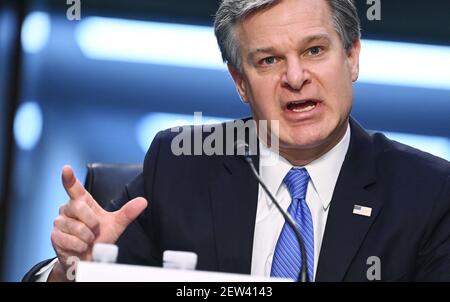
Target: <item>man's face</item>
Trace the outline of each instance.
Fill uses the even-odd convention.
[[[243,100],[249,103],[255,120],[278,120],[280,128],[280,152],[288,154],[302,150],[319,150],[318,153],[324,153],[333,147],[345,133],[352,104],[352,82],[358,77],[359,41],[355,43],[348,53],[344,48],[341,40],[333,25],[330,10],[325,0],[285,0],[271,8],[255,13],[236,26],[237,38],[240,42],[240,50],[243,72],[239,73],[233,67],[228,66]]]

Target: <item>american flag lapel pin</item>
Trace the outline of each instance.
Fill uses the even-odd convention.
[[[354,205],[353,212],[353,214],[358,215],[369,217],[371,216],[372,208],[368,207],[366,207],[358,205]]]

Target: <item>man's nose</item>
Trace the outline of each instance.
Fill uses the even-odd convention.
[[[303,67],[299,59],[292,59],[286,61],[286,68],[283,74],[282,79],[282,86],[294,90],[300,90],[306,83],[310,82],[311,78],[309,71]]]

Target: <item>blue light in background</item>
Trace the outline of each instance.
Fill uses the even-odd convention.
[[[42,112],[39,106],[36,102],[26,102],[21,105],[17,111],[14,121],[14,136],[17,144],[21,149],[26,150],[31,150],[35,147],[39,140],[41,136],[43,125],[43,119]]]
[[[224,70],[226,67],[222,62],[212,27],[128,20],[111,18],[89,17],[82,20],[76,30],[76,40],[84,55],[92,59],[160,64],[199,68],[203,68]],[[362,40],[360,81],[377,84],[407,86],[440,89],[450,89],[450,47],[420,44],[367,40]]]
[[[450,139],[443,137],[429,136],[410,134],[399,133],[391,132],[383,132],[387,137],[391,139],[413,147],[450,161]]]
[[[43,12],[33,12],[26,16],[23,24],[21,32],[21,38],[22,46],[25,52],[32,53],[36,53],[41,51],[47,44],[50,36],[51,26],[50,18],[48,14]]]
[[[138,123],[136,129],[136,136],[141,149],[146,153],[153,139],[159,131],[171,128],[176,126],[193,125],[210,124],[221,123],[232,119],[229,118],[222,117],[202,116],[194,115],[176,114],[164,113],[154,112],[156,113],[151,113],[142,118]]]
[[[204,26],[186,25],[128,20],[97,17],[89,17],[82,20],[76,31],[76,40],[85,56],[93,59],[112,60],[169,65],[215,69],[224,68],[212,28]]]
[[[450,89],[450,47],[420,44],[367,40],[363,40],[360,61],[360,81],[378,84],[387,85],[409,86],[416,87],[440,89]]]

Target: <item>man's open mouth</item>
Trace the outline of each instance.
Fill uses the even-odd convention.
[[[304,101],[297,101],[289,102],[287,105],[287,109],[291,111],[299,113],[306,112],[310,111],[316,108],[318,102],[313,100],[308,100]]]

